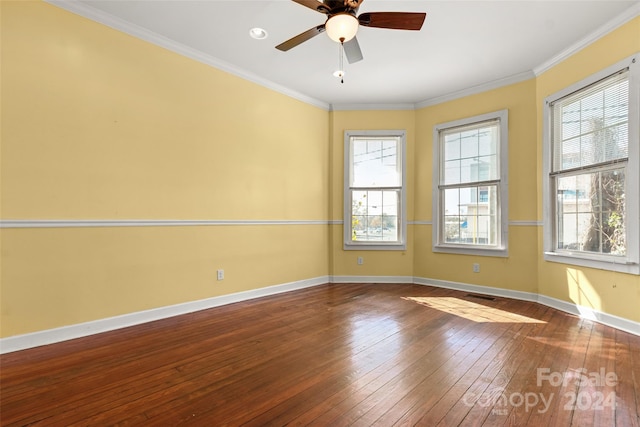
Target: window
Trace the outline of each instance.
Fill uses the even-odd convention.
[[[346,131],[345,136],[345,194],[344,249],[395,249],[402,250],[406,248],[405,177],[405,131]]]
[[[545,105],[545,139],[544,143],[545,259],[584,266],[639,274],[638,259],[639,168],[638,131],[640,120],[638,109],[640,87],[638,65],[630,58],[548,98]]]
[[[508,115],[507,109],[496,112],[438,125],[434,128],[433,217],[433,251],[444,252],[481,255],[507,256],[507,173]]]

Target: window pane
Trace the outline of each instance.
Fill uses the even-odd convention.
[[[400,203],[399,204],[400,190],[385,190],[376,191],[370,190],[368,191],[353,191],[352,216],[352,241],[397,241],[399,234],[399,228],[398,224]]]
[[[399,160],[399,143],[396,139],[382,138],[354,138],[352,141],[352,157],[353,166],[351,187],[360,187],[398,186],[402,185]]]
[[[444,164],[443,185],[449,185],[499,179],[499,174],[497,161],[498,157],[498,151],[499,123],[492,121],[488,124],[482,124],[470,129],[446,131],[443,135]]]
[[[460,232],[462,225],[460,216],[445,216],[444,219],[444,239],[443,239],[445,243],[460,243]]]
[[[562,133],[562,140],[569,140],[579,136],[580,134],[580,101],[574,102],[566,106],[562,110],[562,125],[561,129]]]
[[[497,186],[482,186],[470,189],[470,193],[473,197],[466,207],[466,225],[463,229],[462,236],[462,242],[475,245],[496,245],[498,234],[497,209]]]
[[[445,160],[460,159],[460,134],[456,133],[457,134],[447,135],[445,137]]]
[[[462,182],[460,177],[461,173],[461,160],[452,160],[450,161],[446,161],[444,165],[444,184],[456,184]]]
[[[443,204],[445,209],[444,214],[444,241],[447,243],[458,243],[460,240],[460,232],[462,220],[460,205],[460,189],[445,189],[443,197]]]
[[[625,199],[624,195],[625,181],[624,168],[614,169],[557,178],[556,183],[557,192],[556,203],[557,220],[558,220],[556,237],[558,249],[621,255],[626,254],[625,229]]]
[[[460,135],[461,141],[461,158],[472,158],[478,155],[478,129],[472,129],[474,130],[462,132]]]
[[[445,207],[444,243],[457,243],[473,245],[497,245],[499,228],[498,224],[497,185],[491,186],[477,186],[444,190],[443,202]]]
[[[488,215],[477,215],[477,217],[472,219],[475,223],[476,227],[475,234],[471,236],[472,243],[477,244],[490,244],[495,241],[495,237],[491,235],[495,232],[492,226],[493,217]]]
[[[498,133],[491,128],[487,128],[480,132],[478,141],[479,147],[479,156],[496,155],[497,153],[497,146],[498,142],[497,139]]]
[[[587,166],[618,159],[625,159],[628,155],[628,126],[629,90],[628,73],[624,72],[610,77],[578,93],[556,102],[552,107],[552,125],[554,129],[552,145],[553,151],[553,170],[558,171]]]
[[[463,183],[473,182],[478,180],[478,168],[475,159],[463,159],[461,161],[460,182]]]
[[[446,189],[444,192],[444,197],[443,204],[445,209],[444,212],[445,215],[460,215],[460,190],[456,188],[457,189]]]
[[[367,204],[367,216],[378,216],[382,214],[382,191],[368,191]]]

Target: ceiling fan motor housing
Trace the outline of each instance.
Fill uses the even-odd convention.
[[[342,12],[351,11],[355,14],[362,0],[324,0],[323,3],[329,10],[329,14],[334,14]],[[318,11],[322,12],[323,6],[319,6],[322,8]]]

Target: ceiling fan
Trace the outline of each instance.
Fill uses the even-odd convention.
[[[327,15],[327,19],[325,23],[314,27],[280,44],[276,48],[282,51],[287,51],[325,31],[331,39],[343,45],[346,58],[350,64],[363,59],[361,49],[355,36],[360,25],[368,27],[408,30],[420,30],[426,17],[426,13],[401,12],[379,12],[363,13],[356,17],[357,11],[363,0],[325,0],[321,2],[317,0],[291,0],[296,3]]]

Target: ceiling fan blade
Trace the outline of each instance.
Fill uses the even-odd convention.
[[[323,3],[317,0],[291,0],[301,5],[322,13],[327,14],[330,12],[330,9]]]
[[[275,47],[279,50],[283,51],[287,51],[291,49],[325,31],[325,26],[326,25],[322,24],[297,35]]]
[[[358,16],[358,19],[361,25],[370,27],[409,30],[420,30],[426,17],[426,13],[398,12],[372,12],[370,13],[364,13]]]
[[[363,56],[358,42],[356,36],[351,39],[343,44],[344,52],[347,59],[350,64],[357,62],[363,59]]]

